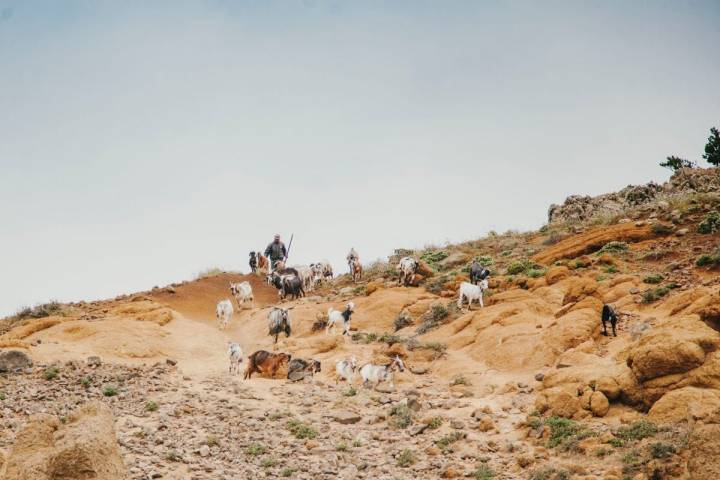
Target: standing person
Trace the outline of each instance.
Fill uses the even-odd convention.
[[[275,234],[274,239],[267,247],[264,252],[265,256],[269,258],[271,262],[271,270],[275,270],[276,265],[278,261],[284,261],[287,257],[287,251],[285,246],[281,239],[279,234]]]
[[[257,268],[258,266],[256,253],[252,250],[249,255],[249,265],[252,272],[252,273],[256,273],[257,272]]]
[[[359,261],[359,256],[356,250],[355,250],[353,246],[350,251],[346,257],[347,261],[351,274],[353,273],[353,265],[356,260]]]

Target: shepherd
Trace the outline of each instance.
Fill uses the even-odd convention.
[[[284,243],[282,242],[279,234],[274,234],[274,240],[267,247],[264,253],[266,257],[269,257],[271,264],[271,270],[275,270],[278,262],[283,262],[287,259],[288,253]]]

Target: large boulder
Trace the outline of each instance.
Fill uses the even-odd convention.
[[[720,345],[720,334],[704,324],[696,315],[671,318],[648,333],[628,352],[627,363],[631,368],[638,380],[642,382],[662,376],[686,372],[702,365],[708,352],[716,350]]]
[[[68,416],[66,424],[62,424],[57,417],[43,414],[33,416],[17,436],[6,462],[0,471],[0,477],[4,480],[126,480],[129,475],[120,455],[114,428],[114,419],[109,408],[100,402],[90,402],[80,407]]]
[[[19,371],[32,366],[32,361],[27,354],[19,350],[9,350],[0,352],[0,373],[10,373]]]
[[[664,424],[677,423],[685,421],[693,421],[706,418],[714,412],[720,409],[720,391],[711,389],[707,389],[692,387],[684,387],[667,393],[663,396],[653,405],[648,414],[650,420],[656,423]]]

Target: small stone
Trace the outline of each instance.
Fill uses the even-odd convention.
[[[101,365],[102,363],[101,358],[98,356],[89,356],[86,361],[87,365],[91,367],[97,367]]]
[[[207,457],[210,453],[210,448],[208,445],[204,444],[200,447],[199,452],[200,456],[203,457]]]
[[[354,424],[360,421],[362,417],[359,415],[352,412],[346,411],[339,411],[341,412],[334,413],[332,417],[335,421],[341,424]]]
[[[175,366],[177,363],[177,361],[173,359],[167,358],[165,363],[171,366]]]
[[[465,424],[462,421],[455,419],[450,422],[450,424],[451,428],[455,429],[460,430],[465,428]]]
[[[428,425],[424,423],[419,423],[421,424],[417,424],[410,428],[409,432],[411,436],[415,436],[423,433],[428,427]]]
[[[545,377],[545,374],[543,373],[537,373],[534,378],[535,378],[536,381],[543,381]]]

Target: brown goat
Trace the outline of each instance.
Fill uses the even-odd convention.
[[[272,378],[274,377],[283,364],[288,364],[291,359],[291,355],[284,353],[273,353],[263,350],[259,350],[248,356],[248,364],[244,375],[244,379],[249,379],[253,373],[258,373],[266,375]]]

